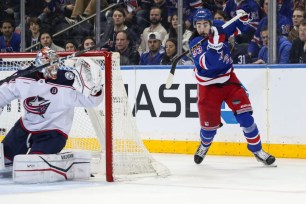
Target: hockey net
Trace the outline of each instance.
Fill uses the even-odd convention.
[[[96,67],[103,69],[105,75],[104,100],[98,107],[88,109],[80,108],[75,108],[74,120],[65,149],[68,150],[91,151],[93,156],[92,169],[93,173],[106,173],[106,181],[128,180],[135,177],[156,176],[167,176],[170,172],[164,165],[156,161],[147,150],[137,132],[136,123],[131,111],[128,99],[122,78],[119,64],[121,56],[117,53],[98,51],[88,52],[79,57],[73,58],[75,70],[79,70],[80,66],[84,66],[88,69]],[[0,53],[0,80],[9,76],[17,70],[26,68],[34,63],[36,53]],[[0,140],[2,140],[11,128],[24,112],[21,100],[14,100],[4,108],[0,118]],[[80,83],[88,83],[75,79],[75,88],[86,94],[86,86],[90,90],[90,85],[80,86]],[[59,66],[66,68],[67,64],[71,64],[71,60],[66,60]],[[65,57],[70,53],[59,53],[60,57]]]

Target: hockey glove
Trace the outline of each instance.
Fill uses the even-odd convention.
[[[219,50],[223,47],[223,44],[226,39],[226,36],[223,28],[222,27],[218,27],[212,26],[210,30],[208,41],[208,48],[213,49],[218,51]]]
[[[243,10],[241,9],[237,10],[236,11],[236,15],[240,15],[239,14],[242,16],[238,19],[243,23],[247,23],[252,19],[249,18],[249,14]]]

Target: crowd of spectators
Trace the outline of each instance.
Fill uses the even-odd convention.
[[[101,10],[101,40],[103,50],[120,52],[121,58],[121,65],[148,65],[171,64],[178,52],[176,43],[182,43],[183,52],[189,49],[188,41],[194,30],[193,25],[193,16],[197,8],[207,8],[212,12],[215,20],[227,21],[236,15],[237,10],[242,9],[250,14],[250,25],[248,30],[242,34],[238,29],[235,36],[230,37],[230,43],[233,61],[238,64],[259,63],[267,63],[268,49],[268,22],[267,17],[269,0],[183,0],[183,31],[182,42],[178,42],[178,19],[177,8],[178,0],[132,0],[128,1],[118,0],[100,0]],[[95,18],[86,19],[96,12],[96,0],[25,0],[25,14],[26,28],[25,39],[26,51],[35,52],[45,45],[56,51],[74,51],[83,49],[95,43],[94,35]],[[306,19],[306,0],[278,0],[277,39],[278,63],[306,63],[306,58]],[[0,44],[1,52],[19,52],[21,41],[20,32],[20,0],[1,0],[0,9],[0,21],[1,25]],[[80,24],[58,35],[53,35],[74,24],[82,20]],[[183,62],[185,64],[193,64],[187,56]]]

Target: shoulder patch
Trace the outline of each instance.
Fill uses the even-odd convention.
[[[65,76],[67,80],[73,80],[75,76],[74,75],[72,72],[69,71],[65,73]]]

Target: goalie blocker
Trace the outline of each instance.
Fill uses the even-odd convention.
[[[13,170],[13,178],[14,182],[27,184],[28,183],[46,183],[77,179],[89,179],[91,174],[91,154],[87,152],[69,152],[65,153],[53,154],[40,155],[36,154],[30,155],[18,155],[14,157]]]

